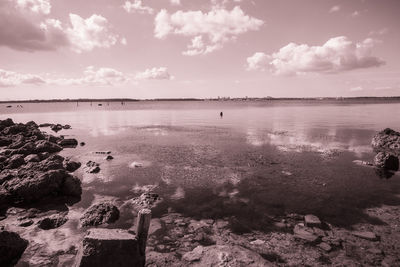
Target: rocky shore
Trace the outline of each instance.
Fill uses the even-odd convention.
[[[170,209],[164,214],[151,220],[146,252],[146,266],[400,266],[400,206],[384,205],[363,210],[370,218],[345,228],[334,225],[312,214],[301,214],[291,213],[267,218],[269,227],[259,230],[236,231],[243,226],[234,216],[221,218],[197,218],[189,217]],[[0,266],[12,266],[17,263],[20,257],[30,249],[34,252],[36,244],[31,244],[26,233],[34,228],[39,230],[38,235],[61,228],[70,223],[71,217],[82,231],[66,233],[74,235],[72,245],[64,246],[48,254],[32,257],[31,262],[32,266],[71,266],[79,255],[83,253],[79,246],[82,240],[93,242],[111,235],[123,239],[128,235],[133,235],[127,242],[132,246],[135,238],[131,231],[111,228],[120,220],[124,210],[134,213],[142,209],[158,210],[163,204],[163,196],[158,196],[156,188],[151,186],[145,187],[134,197],[121,203],[105,200],[93,203],[88,209],[83,209],[79,215],[71,214],[69,207],[80,201],[82,193],[82,184],[75,171],[82,167],[82,173],[95,176],[102,173],[104,164],[94,158],[83,164],[75,159],[60,156],[59,152],[66,148],[74,148],[79,144],[78,140],[49,134],[40,129],[46,127],[55,132],[67,130],[72,126],[56,124],[15,123],[10,119],[0,121]],[[377,156],[367,165],[386,177],[395,175],[399,168],[400,142],[400,133],[390,129],[385,129],[374,136],[371,144]],[[113,162],[111,151],[93,153],[102,155],[104,162]],[[142,163],[134,162],[129,167],[139,169],[145,168]],[[118,245],[118,242],[111,242],[106,244],[111,249]],[[91,232],[94,227],[101,227]]]

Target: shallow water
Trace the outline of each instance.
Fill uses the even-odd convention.
[[[86,146],[63,150],[61,155],[77,157],[83,164],[90,159],[101,164],[100,174],[86,174],[81,169],[75,174],[82,179],[84,190],[81,201],[70,208],[70,217],[76,220],[86,207],[103,199],[111,199],[117,202],[122,212],[121,219],[111,227],[129,228],[133,224],[134,216],[128,204],[130,199],[139,195],[150,186],[164,199],[153,212],[153,217],[159,217],[171,210],[197,218],[225,218],[229,220],[233,229],[239,233],[256,229],[266,231],[270,229],[272,217],[294,212],[301,214],[312,213],[331,223],[347,227],[362,221],[380,223],[379,218],[371,218],[363,213],[363,209],[384,204],[399,205],[400,176],[396,174],[388,179],[377,174],[374,168],[355,164],[354,160],[371,161],[374,155],[370,145],[371,139],[376,132],[387,127],[400,130],[400,103],[330,103],[291,101],[257,102],[189,102],[128,102],[122,105],[118,102],[89,103],[24,103],[22,108],[18,107],[6,108],[4,103],[0,105],[0,119],[10,117],[16,122],[25,122],[33,120],[39,123],[49,122],[72,125],[72,130],[62,130],[58,134],[71,136],[85,142]],[[111,151],[115,160],[107,161],[92,151]],[[75,231],[78,224],[72,222],[63,226]],[[139,162],[144,166],[136,168],[129,167],[132,162]],[[221,110],[225,113],[223,117],[218,116]]]

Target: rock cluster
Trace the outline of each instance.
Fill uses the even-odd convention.
[[[18,202],[28,202],[41,200],[43,197],[62,195],[80,197],[82,191],[80,180],[69,173],[77,169],[79,164],[70,160],[65,160],[62,156],[55,154],[64,148],[58,144],[64,139],[50,135],[40,131],[38,125],[32,121],[25,124],[19,123],[15,123],[10,119],[0,120],[0,144],[4,147],[0,151],[0,205],[7,205]]]
[[[56,124],[46,123],[42,123],[44,124],[40,124],[39,127],[51,127],[49,128],[55,132],[57,132],[63,129],[70,129],[71,127],[70,125],[66,124],[67,125]]]

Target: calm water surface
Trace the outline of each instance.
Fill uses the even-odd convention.
[[[370,146],[372,136],[378,131],[387,127],[400,130],[400,103],[353,104],[288,102],[272,102],[133,102],[122,105],[118,102],[87,103],[58,103],[22,104],[24,108],[18,107],[5,108],[5,104],[0,104],[0,119],[10,117],[16,122],[26,122],[32,120],[38,123],[51,122],[71,125],[72,129],[59,132],[85,142],[86,146],[62,150],[62,155],[75,157],[84,163],[91,159],[101,164],[101,171],[98,175],[87,174],[80,170],[75,174],[83,180],[84,191],[81,201],[72,207],[70,213],[78,218],[84,209],[93,203],[105,199],[110,199],[118,202],[122,212],[121,218],[114,227],[130,227],[134,219],[128,203],[130,199],[141,194],[147,188],[151,188],[161,196],[163,201],[154,211],[154,216],[158,217],[172,210],[197,218],[228,218],[234,231],[242,232],[257,229],[267,231],[271,225],[271,217],[293,212],[302,214],[313,213],[332,223],[348,227],[355,223],[364,221],[378,223],[379,219],[369,217],[363,213],[363,209],[384,204],[400,204],[399,192],[400,178],[398,173],[388,179],[378,175],[373,168],[354,164],[354,160],[372,160],[374,154]],[[93,151],[112,151],[115,160],[107,162]],[[143,163],[143,168],[130,168],[132,162]],[[78,224],[72,222],[66,226],[76,230]],[[220,111],[225,112],[222,119],[219,115]]]

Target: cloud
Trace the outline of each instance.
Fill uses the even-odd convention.
[[[51,7],[50,0],[13,0],[13,2],[15,2],[16,7],[24,10],[28,10],[35,13],[48,14],[50,13],[51,9]]]
[[[170,0],[170,4],[173,5],[177,6],[181,5],[181,1],[179,0]]]
[[[154,12],[154,11],[151,7],[145,6],[144,7],[141,0],[134,0],[134,2],[126,1],[123,7],[128,13],[134,13],[149,14],[153,14]]]
[[[329,11],[329,13],[339,12],[338,11],[342,8],[338,5],[336,5],[332,7]]]
[[[156,38],[163,39],[170,35],[179,35],[188,37],[192,37],[191,42],[183,53],[185,55],[193,55],[206,54],[216,50],[222,48],[224,43],[231,41],[236,39],[238,35],[254,30],[258,30],[264,23],[263,21],[252,17],[245,14],[238,5],[231,10],[227,10],[222,7],[215,7],[207,13],[200,11],[184,11],[180,10],[170,15],[167,10],[163,9],[155,16],[155,27],[154,34]]]
[[[292,75],[308,73],[335,73],[357,69],[375,67],[385,64],[383,60],[377,57],[372,56],[372,49],[378,41],[368,38],[359,43],[354,43],[344,36],[341,36],[329,39],[326,43],[321,46],[310,46],[306,44],[299,45],[295,43],[290,43],[282,48],[277,52],[270,55],[260,52],[256,53],[247,59],[247,70],[259,70],[270,69],[274,74],[281,75]]]
[[[382,28],[382,29],[375,31],[370,31],[368,35],[371,36],[381,36],[387,34],[389,32],[388,28]]]
[[[11,71],[0,69],[0,87],[8,87],[21,85],[26,84],[32,84],[37,85],[46,83],[45,80],[41,77],[37,75],[28,74],[24,74]]]
[[[67,47],[78,53],[85,51],[90,51],[96,48],[107,48],[117,43],[119,36],[113,32],[106,18],[95,14],[86,19],[74,14],[69,14],[69,23],[63,24],[60,20],[44,17],[47,11],[41,6],[37,5],[50,2],[43,0],[12,0],[16,3],[10,1],[0,2],[0,46],[6,46],[12,49],[26,51],[55,50],[63,47]],[[28,13],[24,12],[27,8]],[[34,13],[36,9],[38,14]]]
[[[147,69],[145,71],[137,73],[135,77],[135,79],[140,80],[168,80],[173,79],[173,76],[170,75],[166,67],[158,67],[160,68],[153,67],[155,68]]]
[[[351,88],[350,87],[350,91],[354,92],[358,91],[362,91],[363,89],[363,87],[359,86]]]

